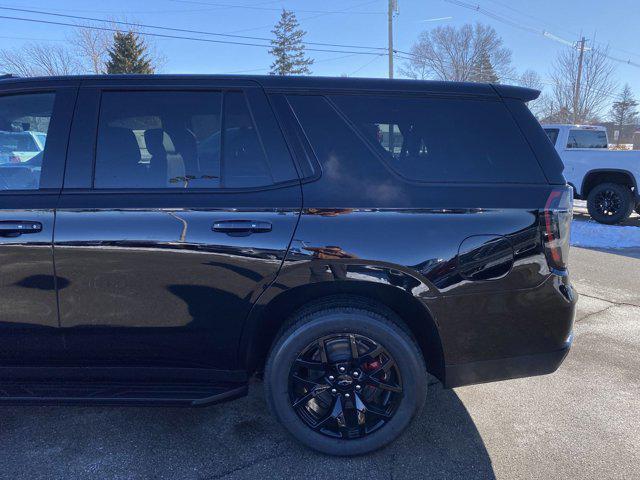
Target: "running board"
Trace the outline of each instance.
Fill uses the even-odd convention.
[[[247,384],[233,383],[164,383],[100,382],[33,382],[1,380],[0,385],[0,404],[90,404],[113,405],[148,405],[171,406],[204,406],[245,396],[248,390]]]

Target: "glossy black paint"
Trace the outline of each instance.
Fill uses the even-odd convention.
[[[93,369],[100,378],[127,369],[155,379],[166,369],[179,377],[188,371],[209,372],[208,380],[233,377],[239,382],[259,368],[278,329],[294,309],[311,300],[337,293],[353,293],[385,302],[406,320],[425,352],[431,370],[450,386],[552,371],[563,358],[557,355],[537,369],[535,358],[565,349],[571,331],[576,298],[566,277],[550,271],[542,247],[540,212],[554,185],[564,183],[555,151],[537,147],[541,138],[519,100],[533,95],[527,89],[495,89],[488,85],[368,80],[207,77],[116,77],[83,77],[71,132],[65,171],[58,155],[48,187],[63,187],[60,195],[35,193],[16,211],[14,197],[0,193],[2,220],[33,220],[43,223],[43,232],[14,239],[0,238],[0,253],[8,256],[1,268],[14,272],[0,286],[5,306],[0,312],[2,330],[2,362],[36,366]],[[181,192],[101,191],[91,189],[98,96],[101,89],[202,89],[225,87],[246,89],[261,95],[263,87],[283,130],[302,181],[268,188]],[[506,102],[544,169],[548,184],[417,184],[398,177],[373,155],[364,164],[354,158],[324,157],[314,152],[286,100],[286,94],[348,93],[360,90],[416,95],[471,96]],[[214,224],[228,221],[260,221],[272,227],[249,235],[214,230]],[[2,80],[0,91],[56,85],[72,89],[68,80]],[[508,360],[527,357],[527,368],[512,369]],[[11,350],[19,333],[23,348]],[[24,326],[38,324],[41,335]]]
[[[267,302],[290,289],[329,282],[377,284],[401,290],[408,297],[419,300],[428,316],[434,319],[439,333],[446,365],[539,353],[561,348],[571,330],[574,302],[566,299],[557,288],[550,287],[556,277],[550,271],[543,252],[536,213],[524,209],[496,210],[488,209],[441,212],[430,210],[413,210],[305,209],[277,283],[259,301]],[[498,272],[489,280],[469,280],[458,264],[474,257],[474,269],[489,273],[498,263]],[[485,242],[475,242],[475,249],[469,239],[487,237],[500,239],[497,255]]]
[[[150,366],[237,369],[236,356],[242,323],[256,299],[276,277],[300,213],[294,206],[300,202],[299,186],[282,190],[283,203],[270,207],[256,195],[256,207],[241,207],[243,201],[230,198],[192,198],[175,198],[170,207],[145,207],[131,195],[125,208],[119,208],[102,195],[73,195],[62,199],[58,210],[55,242],[56,268],[59,277],[66,280],[68,286],[59,290],[60,322],[66,337],[69,350],[67,362],[78,365]],[[271,223],[272,231],[241,235],[212,231],[216,222],[247,220]],[[81,203],[85,208],[71,208]]]
[[[26,222],[40,224],[39,230],[18,235],[11,232],[0,232],[0,366],[40,366],[52,360],[59,361],[65,357],[64,343],[57,312],[56,281],[52,246],[55,218],[55,208],[62,183],[69,132],[76,96],[78,82],[74,80],[63,80],[56,82],[31,82],[25,85],[10,82],[0,85],[0,95],[17,95],[27,93],[56,93],[47,147],[47,158],[43,165],[40,180],[40,190],[4,191],[0,194],[0,222]]]

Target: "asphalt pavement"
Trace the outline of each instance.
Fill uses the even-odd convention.
[[[271,417],[264,400],[262,383],[254,383],[247,398],[198,410],[187,408],[0,406],[0,479],[261,479],[265,478],[452,479],[640,479],[640,260],[632,254],[609,253],[573,248],[570,261],[574,283],[580,293],[574,347],[560,370],[552,375],[444,390],[436,381],[429,388],[427,405],[420,417],[400,439],[382,451],[356,458],[334,458],[312,452],[293,441]]]

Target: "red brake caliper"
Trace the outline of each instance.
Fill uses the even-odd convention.
[[[374,361],[367,363],[363,364],[363,369],[366,371],[374,371],[379,368],[380,368],[381,365],[379,361],[378,360],[374,360]]]

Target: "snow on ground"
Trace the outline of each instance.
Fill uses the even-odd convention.
[[[590,248],[616,249],[623,248],[640,248],[640,228],[636,226],[604,225],[591,220],[588,221],[573,221],[571,229],[571,245]]]

